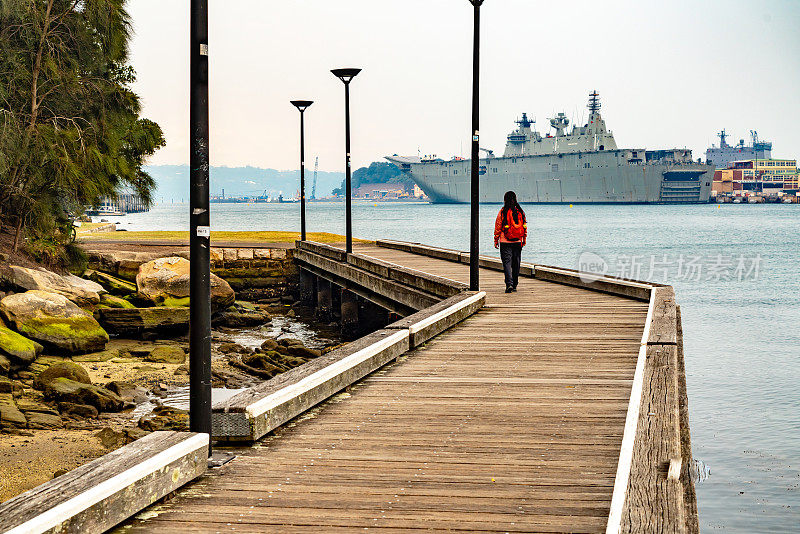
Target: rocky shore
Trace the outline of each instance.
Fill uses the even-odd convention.
[[[188,382],[188,347],[189,261],[180,255],[158,256],[152,253],[102,251],[90,253],[90,268],[78,276],[0,262],[0,456],[0,502],[44,482],[50,478],[158,429],[187,429],[189,415],[171,398],[186,394]],[[313,359],[339,343],[335,335],[307,344],[292,333],[291,317],[303,313],[292,298],[291,263],[286,251],[220,249],[211,257],[220,276],[212,274],[212,365],[214,388],[245,388]],[[243,294],[253,301],[237,300]]]

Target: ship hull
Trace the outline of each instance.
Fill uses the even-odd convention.
[[[573,153],[533,156],[492,158],[480,160],[480,203],[502,203],[505,191],[514,190],[520,202],[555,204],[639,204],[704,203],[709,201],[714,167],[697,163],[673,162],[631,163],[625,160],[624,151],[617,150],[599,153]],[[434,203],[470,203],[470,172],[471,164],[470,160],[409,163],[388,158],[398,164]]]

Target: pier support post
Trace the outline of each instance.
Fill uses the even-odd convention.
[[[341,332],[342,336],[345,341],[351,341],[358,338],[359,328],[359,304],[357,295],[343,288],[341,291]]]
[[[316,276],[307,270],[300,269],[300,300],[305,305],[313,306],[316,293]]]
[[[332,286],[331,282],[322,278],[318,278],[317,283],[317,316],[320,321],[328,322],[331,320],[332,304]]]

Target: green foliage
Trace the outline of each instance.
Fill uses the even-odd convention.
[[[145,159],[165,143],[160,127],[152,121],[139,118],[140,101],[129,87],[135,78],[134,70],[127,64],[130,22],[122,0],[1,0],[0,5],[0,223],[14,225],[34,241],[33,246],[42,254],[51,254],[51,241],[66,243],[70,236],[59,229],[75,214],[106,196],[112,197],[123,191],[134,191],[149,203],[155,183],[142,169]]]
[[[391,163],[385,162],[372,162],[369,167],[363,167],[356,170],[352,176],[352,188],[355,189],[364,184],[383,183],[396,183],[408,186],[414,183],[409,179],[405,177],[399,167]],[[337,196],[344,194],[345,184],[343,180],[341,186],[333,190],[333,194]]]

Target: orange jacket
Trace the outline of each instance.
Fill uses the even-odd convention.
[[[519,241],[509,241],[505,236],[503,230],[505,223],[502,219],[503,210],[501,209],[497,216],[495,224],[494,237],[494,242],[496,246],[500,243],[517,243],[521,241]],[[521,242],[522,246],[525,246],[527,238],[527,227],[525,227],[525,233],[523,238],[522,238]]]

